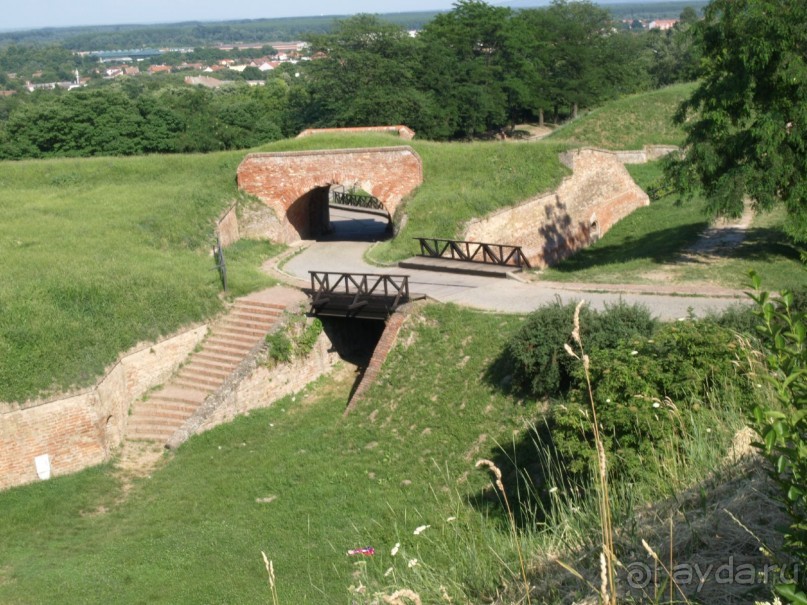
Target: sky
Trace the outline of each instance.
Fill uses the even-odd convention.
[[[385,13],[451,9],[453,0],[341,0],[336,2],[323,0],[70,0],[0,0],[0,30],[27,29],[81,25],[170,23],[184,21],[215,21],[321,15],[350,15],[358,13]]]

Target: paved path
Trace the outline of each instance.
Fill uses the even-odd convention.
[[[606,303],[612,303],[621,299],[627,302],[644,304],[662,319],[668,320],[686,317],[690,309],[698,317],[710,310],[719,310],[745,298],[742,292],[715,288],[702,289],[690,286],[646,286],[611,284],[584,284],[541,282],[524,283],[510,279],[492,278],[387,267],[383,268],[370,265],[363,260],[364,253],[371,244],[366,242],[332,240],[309,243],[306,249],[289,260],[283,267],[284,273],[309,282],[308,271],[360,272],[410,275],[410,290],[430,297],[441,302],[451,302],[471,307],[500,312],[527,313],[558,298],[565,302],[583,298],[596,308],[603,308]],[[348,212],[332,214],[332,218],[336,231],[334,237],[347,232],[355,233],[358,227],[354,220],[362,221],[361,228],[366,228],[368,216]],[[369,240],[375,235],[380,239],[387,223],[379,221],[366,232]]]

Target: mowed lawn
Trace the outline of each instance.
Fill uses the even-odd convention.
[[[325,379],[307,392],[193,438],[164,460],[164,464],[122,496],[109,466],[0,493],[0,603],[127,604],[271,603],[261,550],[273,561],[281,603],[350,604],[348,586],[357,586],[366,572],[380,578],[389,567],[405,573],[412,558],[419,559],[419,569],[441,569],[448,583],[453,564],[437,545],[455,524],[478,519],[484,513],[464,503],[451,510],[452,493],[471,497],[490,482],[486,473],[473,469],[476,459],[498,453],[497,443],[508,443],[538,411],[534,404],[524,404],[502,393],[482,378],[520,319],[472,312],[449,306],[430,306],[410,319],[376,384],[348,418],[341,417],[354,376],[351,371],[340,380]],[[480,550],[464,554],[481,559],[475,577],[453,578],[492,592],[506,580],[496,560],[501,556],[512,569],[518,567],[514,552]],[[348,557],[348,549],[370,546],[377,550],[374,557]],[[399,541],[402,554],[393,558],[389,550]],[[413,534],[419,525],[431,525],[420,537]],[[438,600],[439,592],[424,597],[428,603]]]

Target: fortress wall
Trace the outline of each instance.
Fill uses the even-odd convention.
[[[48,455],[52,476],[68,474],[108,461],[124,437],[130,404],[150,389],[166,381],[176,370],[206,334],[208,327],[201,325],[154,344],[142,344],[135,347],[119,359],[96,386],[57,399],[29,401],[22,403],[0,403],[0,490],[38,480],[34,459],[38,456]]]
[[[339,134],[350,133],[372,133],[376,132],[385,133],[390,133],[397,132],[401,139],[408,140],[412,140],[415,136],[416,132],[404,125],[397,125],[393,126],[354,127],[334,128],[307,129],[298,134],[297,138],[300,138],[323,133],[335,133]]]
[[[468,223],[463,237],[468,240],[521,246],[533,267],[544,267],[555,263],[594,241],[609,230],[613,225],[639,207],[649,205],[649,199],[633,180],[616,153],[593,149],[580,149],[562,154],[560,159],[572,169],[572,176],[566,177],[555,191],[535,197],[514,207],[501,210]]]

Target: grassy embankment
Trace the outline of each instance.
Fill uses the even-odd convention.
[[[564,146],[551,144],[522,146],[499,142],[459,143],[438,143],[414,140],[407,143],[389,135],[322,135],[278,142],[262,147],[261,151],[284,151],[407,144],[414,148],[423,160],[424,182],[400,209],[407,214],[406,224],[395,239],[381,243],[369,252],[371,261],[382,263],[396,262],[420,252],[414,237],[456,238],[466,221],[519,202],[556,186],[568,171],[559,161],[558,154]]]
[[[371,586],[370,591],[406,587],[418,590],[426,603],[441,603],[441,585],[456,602],[485,602],[503,587],[518,587],[518,559],[510,533],[486,487],[491,483],[487,474],[473,468],[477,458],[506,458],[497,444],[515,445],[521,456],[533,449],[525,429],[541,417],[541,404],[502,392],[499,378],[486,379],[507,337],[518,327],[522,319],[466,311],[450,306],[429,306],[406,326],[378,381],[349,418],[341,418],[353,375],[323,381],[308,391],[191,439],[122,497],[109,465],[0,494],[0,603],[63,603],[271,603],[261,550],[273,560],[281,604],[370,602],[369,594],[349,596],[348,586]],[[572,500],[549,525],[524,533],[519,539],[530,569],[551,555],[576,565],[579,555],[597,548],[597,511],[587,499]],[[683,446],[700,450],[685,466],[671,459],[658,486],[614,487],[618,524],[645,497],[672,494],[712,471],[737,423],[736,411],[710,419],[711,437]],[[374,557],[349,557],[346,550],[369,545],[377,549]],[[534,577],[536,583],[565,574],[554,564]],[[401,543],[397,557],[390,553],[395,543]],[[589,592],[585,585],[575,586],[581,595]],[[431,526],[415,535],[420,525]]]
[[[544,140],[575,146],[589,146],[612,150],[633,150],[640,149],[645,145],[680,145],[684,138],[683,129],[672,123],[671,119],[679,104],[685,100],[694,89],[694,83],[674,85],[654,91],[630,95],[607,103],[600,107],[557,129]]]
[[[705,202],[701,196],[681,203],[677,195],[670,195],[636,211],[613,227],[600,241],[542,274],[544,280],[604,283],[656,283],[707,282],[727,287],[746,288],[748,271],[752,269],[765,277],[767,287],[775,290],[800,286],[803,282],[803,271],[796,248],[791,245],[782,230],[787,215],[781,210],[755,217],[742,244],[709,258],[708,262],[693,260],[682,262],[681,253],[694,243],[709,225]],[[616,150],[639,149],[648,144],[681,144],[684,132],[671,121],[677,107],[694,88],[694,84],[679,84],[656,91],[628,96],[611,102],[556,130],[546,141]],[[659,182],[663,175],[658,162],[627,167],[639,185],[645,189]]]
[[[215,219],[237,195],[233,176],[243,153],[201,156],[165,156],[12,162],[3,162],[0,197],[3,226],[0,243],[0,401],[13,401],[93,383],[118,354],[140,341],[154,339],[187,324],[203,320],[221,308],[220,287],[211,254]],[[270,279],[259,272],[260,261],[280,249],[266,243],[243,241],[227,251],[231,296],[272,284]]]
[[[0,400],[18,400],[92,383],[120,352],[143,340],[150,340],[186,324],[205,319],[220,308],[217,277],[209,255],[215,218],[237,194],[233,177],[244,152],[209,155],[34,161],[5,164],[0,202],[6,228],[0,242],[5,261],[0,271]],[[464,221],[556,185],[566,170],[558,161],[555,146],[538,146],[524,150],[502,144],[445,144],[413,142],[424,162],[425,182],[408,205],[409,222],[398,238],[377,248],[374,256],[382,262],[406,257],[415,252],[413,235],[453,237]],[[265,244],[244,242],[227,252],[232,296],[271,283],[257,269],[260,259],[278,250]],[[322,136],[276,142],[263,150],[295,150],[400,144],[401,140],[387,135],[359,136]]]

